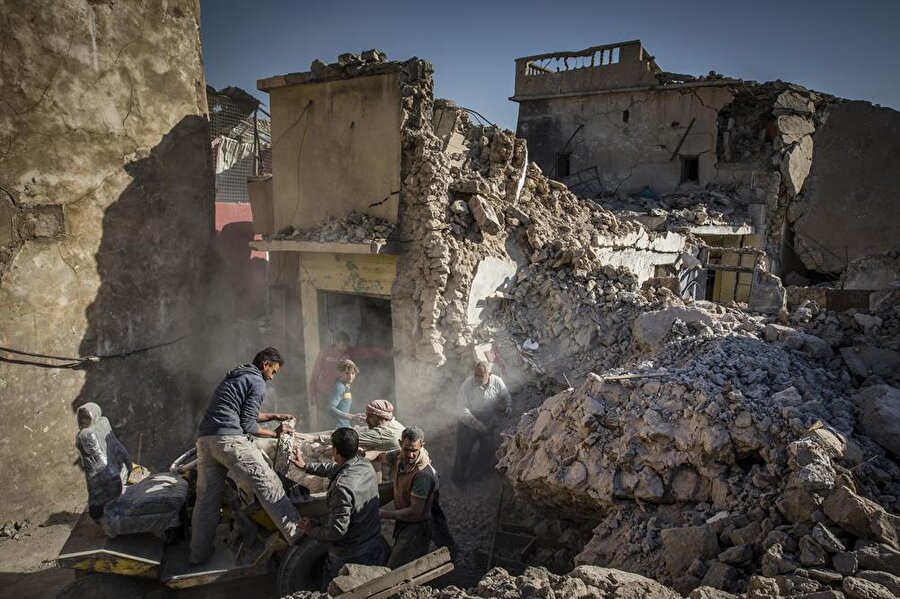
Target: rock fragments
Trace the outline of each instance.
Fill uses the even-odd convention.
[[[578,566],[566,576],[556,575],[541,567],[529,567],[520,576],[514,576],[502,568],[495,568],[489,571],[473,589],[464,590],[451,586],[440,590],[428,587],[423,587],[403,592],[398,596],[402,599],[469,599],[480,598],[503,599],[517,599],[527,597],[561,597],[577,599],[677,599],[681,597],[678,593],[650,579],[630,572],[593,566]]]
[[[384,219],[353,211],[341,219],[330,219],[311,227],[298,230],[291,226],[271,235],[265,235],[263,239],[272,240],[296,240],[322,242],[357,243],[370,243],[385,244],[392,236],[395,226]]]
[[[701,326],[665,319],[652,344],[638,341],[647,334],[633,334],[634,351],[643,358],[639,367],[589,376],[581,386],[559,393],[525,415],[503,446],[499,465],[521,500],[575,518],[592,513],[599,523],[575,562],[625,568],[651,577],[685,595],[702,586],[754,596],[834,595],[869,592],[874,586],[845,580],[868,568],[891,576],[898,563],[896,500],[900,491],[900,468],[872,438],[860,434],[850,378],[827,367],[835,358],[828,341],[781,325],[735,318],[730,336],[720,336],[722,314],[712,309]],[[750,587],[754,575],[776,582],[777,593]]]

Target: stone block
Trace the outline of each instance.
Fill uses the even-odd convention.
[[[858,569],[858,562],[856,554],[853,552],[841,552],[831,556],[832,564],[835,570],[846,576],[852,575],[856,573]]]
[[[809,174],[812,162],[813,148],[812,137],[807,135],[793,145],[784,153],[780,165],[780,170],[787,191],[790,197],[794,197],[801,192],[804,183]]]
[[[738,570],[730,565],[717,561],[713,561],[709,566],[708,570],[701,583],[704,586],[708,586],[728,590],[735,590],[739,574]]]
[[[900,577],[886,572],[867,570],[863,570],[856,575],[858,578],[877,583],[883,586],[893,593],[896,597],[900,597]]]
[[[494,235],[500,232],[502,228],[501,224],[497,215],[490,203],[487,199],[477,193],[469,198],[469,207],[472,212],[479,227],[486,234]]]
[[[851,599],[895,599],[898,597],[881,584],[860,578],[852,577],[848,577],[843,580],[842,588],[846,596]]]
[[[851,372],[861,380],[873,375],[885,378],[893,377],[900,369],[900,352],[891,349],[878,347],[871,345],[858,345],[854,346],[841,348],[840,353]]]
[[[713,558],[719,554],[718,538],[712,526],[708,525],[665,529],[661,531],[660,536],[666,551],[666,562],[667,568],[671,575],[677,577],[684,573],[695,559],[705,560]]]
[[[813,133],[815,128],[813,124],[809,119],[802,116],[794,115],[777,116],[776,123],[782,143],[787,146],[800,141],[805,137]]]
[[[854,553],[856,557],[860,568],[870,570],[883,571],[900,577],[900,551],[882,544],[872,544],[867,546],[856,549]]]
[[[887,385],[876,385],[864,389],[853,398],[859,410],[859,428],[861,432],[879,444],[896,458],[900,459],[900,389]]]
[[[779,116],[788,114],[807,115],[812,116],[815,112],[815,106],[811,100],[793,91],[784,91],[777,97],[773,107],[773,114]]]
[[[788,556],[784,554],[781,544],[776,543],[766,551],[761,560],[761,571],[764,576],[771,577],[792,572],[797,569],[797,564]]]
[[[880,505],[857,494],[845,486],[840,486],[826,499],[822,506],[824,513],[833,521],[845,530],[861,538],[874,540],[885,543],[895,549],[900,548],[900,517],[888,513]]]

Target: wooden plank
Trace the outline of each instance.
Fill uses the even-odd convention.
[[[368,597],[367,599],[385,599],[406,590],[420,586],[445,574],[450,572],[455,568],[451,562],[446,564],[398,584],[389,589]]]
[[[347,593],[339,595],[340,599],[368,599],[374,596],[386,597],[397,592],[394,587],[416,578],[447,565],[452,569],[449,552],[445,546],[435,551],[390,572],[378,578],[372,580]],[[388,590],[392,591],[387,595],[380,594]]]
[[[713,271],[731,272],[732,273],[736,272],[741,273],[753,273],[755,269],[752,267],[746,267],[732,266],[717,264],[708,264],[703,266],[703,268]]]

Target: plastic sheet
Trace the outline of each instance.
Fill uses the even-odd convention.
[[[138,483],[127,487],[122,495],[106,506],[101,524],[106,534],[111,537],[127,534],[150,533],[163,538],[167,531],[180,525],[180,513],[188,494],[188,483],[180,477],[171,473],[156,473]]]
[[[91,517],[99,521],[103,514],[106,505],[120,496],[125,486],[132,467],[130,455],[115,436],[107,419],[103,417],[100,407],[94,403],[87,403],[78,408],[77,415],[80,430],[76,436],[76,446],[79,451],[88,489],[88,506]]]

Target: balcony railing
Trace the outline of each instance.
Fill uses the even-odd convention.
[[[563,52],[550,56],[545,56],[531,60],[526,65],[525,76],[534,76],[586,68],[600,67],[618,63],[621,56],[621,46],[617,45],[612,47],[606,46],[588,49],[579,53]]]

